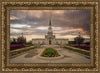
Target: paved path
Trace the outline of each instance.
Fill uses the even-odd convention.
[[[44,60],[37,57],[38,54],[42,51],[43,51],[43,48],[37,48],[32,50],[31,50],[27,52],[13,58],[10,58],[10,63],[90,63],[90,59],[85,57],[84,55],[71,51],[63,48],[55,48],[64,55],[64,57],[60,59],[54,60]]]

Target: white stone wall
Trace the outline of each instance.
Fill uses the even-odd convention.
[[[68,44],[68,39],[52,39],[51,41],[51,45],[64,44]],[[33,39],[32,42],[32,44],[40,44],[49,45],[49,39]]]
[[[44,39],[33,39],[32,42],[32,44],[43,44],[44,43]]]

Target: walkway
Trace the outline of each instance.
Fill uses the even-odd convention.
[[[37,48],[32,50],[31,50],[16,57],[12,58],[10,58],[10,63],[90,63],[90,59],[85,57],[84,55],[71,51],[64,48],[56,48],[57,50],[61,52],[64,56],[64,58],[55,60],[44,60],[37,57],[37,55],[44,49],[42,48]]]

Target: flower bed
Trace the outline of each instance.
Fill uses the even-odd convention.
[[[56,57],[60,56],[58,52],[56,52],[58,51],[52,48],[47,48],[42,52],[41,56],[46,57]]]
[[[86,50],[90,50],[90,45],[80,45],[80,46],[77,44],[75,44],[74,47]]]
[[[10,48],[10,50],[15,50],[20,48],[27,47],[23,44],[14,44],[16,45],[11,45]]]
[[[11,52],[10,55],[11,56],[19,54],[30,50],[35,48],[36,47],[31,47],[33,48],[30,48],[22,50]]]
[[[65,47],[65,48],[73,51],[76,52],[89,56],[90,56],[90,53],[88,52],[77,49],[69,48],[70,47]]]

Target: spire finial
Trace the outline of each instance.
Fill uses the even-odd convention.
[[[51,16],[50,14],[49,20],[49,24],[51,27]]]
[[[81,34],[79,31],[79,36],[80,38]]]

